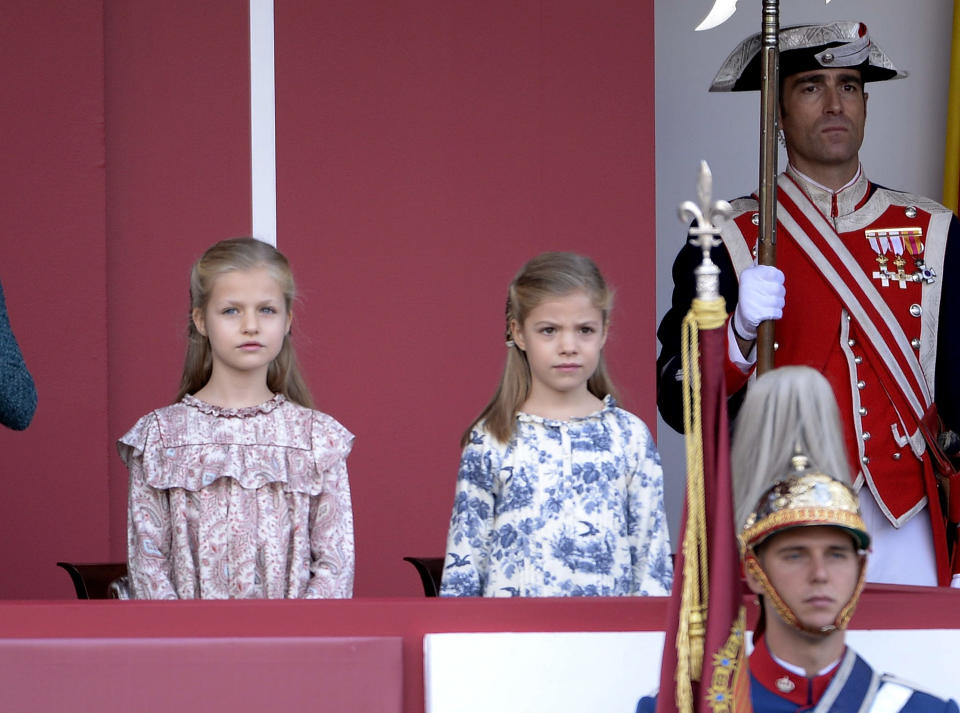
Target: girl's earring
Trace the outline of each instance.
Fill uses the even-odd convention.
[[[508,339],[505,341],[505,345],[509,350],[509,348],[513,348],[515,345],[515,343],[513,339]]]
[[[786,143],[784,134],[782,129],[778,129],[777,134],[777,138],[778,142],[782,147],[786,148]]]

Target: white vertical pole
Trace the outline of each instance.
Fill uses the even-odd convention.
[[[251,162],[252,236],[276,246],[277,241],[276,164],[275,107],[274,38],[274,0],[249,0],[250,30]]]

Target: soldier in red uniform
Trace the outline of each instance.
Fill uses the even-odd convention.
[[[960,285],[953,276],[960,267],[960,223],[950,211],[927,198],[882,187],[867,178],[859,158],[867,111],[866,83],[904,77],[859,22],[784,27],[780,34],[780,121],[789,164],[778,180],[777,268],[755,265],[758,210],[756,196],[733,201],[734,217],[724,225],[722,247],[714,248],[712,258],[721,268],[721,290],[729,310],[727,384],[735,410],[754,368],[756,331],[761,320],[776,319],[776,365],[801,364],[816,368],[831,382],[840,410],[855,485],[859,490],[865,519],[875,541],[867,580],[928,585],[948,585],[954,572],[949,560],[947,524],[923,424],[936,426],[937,410],[945,433],[960,428],[960,377],[953,366],[960,357],[960,325],[956,325]],[[700,250],[687,245],[674,263],[674,299],[657,332],[663,348],[658,361],[658,405],[666,422],[681,431],[679,358],[680,324],[694,294],[693,267],[700,261]],[[711,91],[759,90],[759,35],[754,35],[737,47],[717,73]]]

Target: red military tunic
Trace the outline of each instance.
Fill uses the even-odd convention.
[[[952,214],[941,206],[921,197],[872,186],[863,175],[837,195],[822,191],[790,173],[780,176],[777,239],[777,265],[784,273],[788,297],[782,318],[776,323],[776,365],[807,365],[825,374],[835,393],[858,486],[867,485],[888,521],[899,527],[927,505],[936,488],[922,433],[918,429],[919,418],[933,402],[943,263]],[[757,237],[755,199],[735,201],[736,214],[721,234],[737,274],[752,264]],[[742,388],[748,377],[731,364],[727,369],[730,394]],[[945,564],[946,550],[939,536],[938,560]],[[936,534],[940,517],[932,517]],[[934,512],[940,511],[934,497]]]

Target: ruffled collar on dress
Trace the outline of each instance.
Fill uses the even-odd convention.
[[[257,415],[270,413],[285,402],[286,398],[282,394],[278,393],[265,402],[254,406],[238,408],[225,408],[205,402],[189,394],[185,395],[181,401],[186,405],[197,409],[202,413],[213,416],[222,417],[249,418]]]
[[[557,426],[579,422],[597,418],[616,407],[616,401],[612,395],[608,394],[603,399],[603,406],[598,410],[585,416],[572,418],[563,420],[546,418],[520,411],[517,414],[518,421],[525,422],[541,423],[548,426]]]

